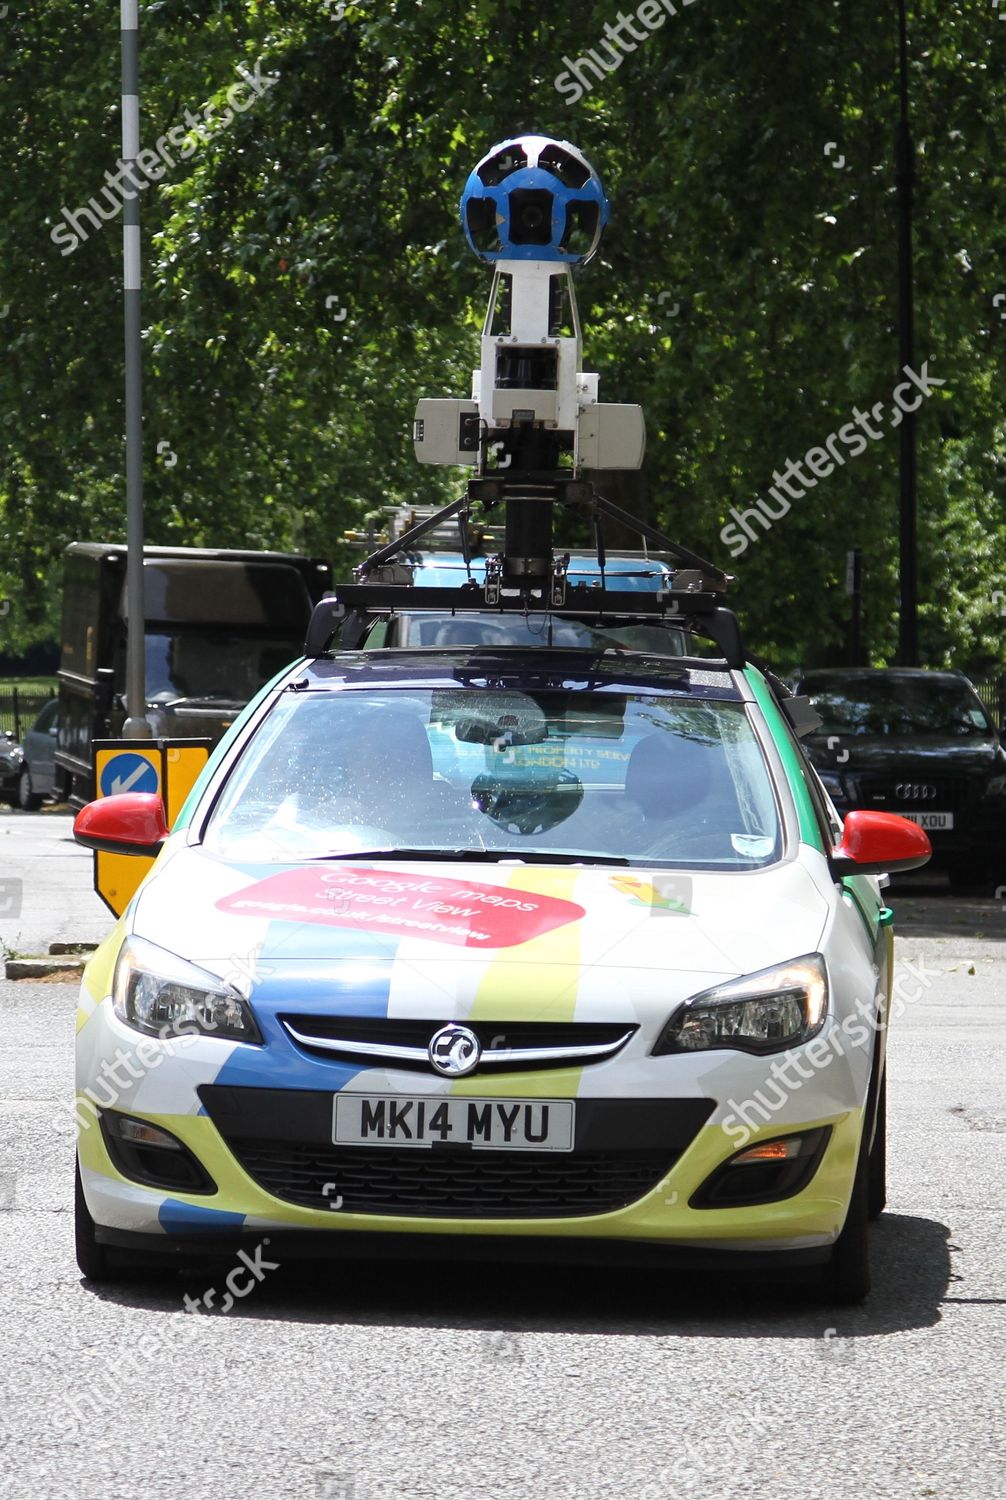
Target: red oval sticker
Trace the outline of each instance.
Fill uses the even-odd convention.
[[[509,887],[392,869],[341,866],[337,869],[302,869],[282,872],[216,901],[217,908],[233,915],[312,923],[377,932],[475,948],[502,948],[522,944],[584,917],[584,909],[575,902]]]

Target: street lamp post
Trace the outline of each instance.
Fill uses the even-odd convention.
[[[896,178],[899,216],[898,245],[899,300],[898,305],[899,348],[899,371],[914,367],[913,211],[915,180],[915,149],[910,126],[908,75],[908,37],[906,0],[899,0],[899,78],[900,112],[896,138]],[[900,499],[899,522],[900,601],[899,618],[899,664],[906,666],[918,666],[917,489],[917,441],[915,412],[906,411],[900,427]]]
[[[139,45],[138,0],[121,0],[122,114],[122,165],[134,186],[132,197],[124,190],[123,239],[125,360],[125,419],[127,535],[127,653],[125,738],[152,738],[152,729],[146,717],[145,660],[143,465],[140,203],[134,177],[128,172],[139,153]]]

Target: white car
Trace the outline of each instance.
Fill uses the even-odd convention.
[[[852,812],[841,826],[771,685],[755,667],[633,652],[537,648],[358,651],[301,662],[258,696],[221,744],[169,834],[159,798],[131,793],[88,805],[77,817],[76,836],[91,847],[160,857],[83,979],[79,1017],[77,1255],[87,1277],[114,1277],[132,1260],[166,1263],[269,1241],[270,1258],[378,1254],[591,1259],[728,1274],[737,1266],[818,1280],[829,1300],[859,1301],[869,1289],[867,1221],[884,1207],[885,1029],[892,978],[891,928],[877,873],[924,863],[930,846],[920,827],[892,815]]]

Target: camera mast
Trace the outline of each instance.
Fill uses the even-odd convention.
[[[576,146],[536,134],[500,142],[483,157],[468,178],[460,203],[461,224],[473,252],[494,271],[470,398],[422,398],[417,405],[413,437],[417,461],[473,469],[464,494],[373,553],[355,570],[357,581],[317,607],[307,648],[320,653],[349,615],[391,609],[538,611],[590,619],[680,617],[680,624],[713,637],[731,666],[743,666],[746,656],[737,619],[722,603],[731,576],[601,495],[588,473],[641,468],[645,452],[645,424],[641,406],[598,401],[599,375],[583,370],[582,333],[572,272],[596,255],[611,211],[598,174]],[[458,521],[461,552],[468,566],[475,506],[484,520],[503,519],[503,548],[486,559],[484,585],[470,578],[458,589],[403,586],[393,560],[452,517]],[[607,588],[604,522],[616,521],[668,555],[676,567],[671,588],[646,596]],[[553,523],[561,509],[577,509],[590,519],[601,585],[567,584],[568,553],[556,554]]]

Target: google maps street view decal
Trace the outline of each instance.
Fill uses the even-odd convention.
[[[230,914],[296,920],[333,926],[414,936],[436,942],[483,949],[504,948],[522,944],[584,917],[584,908],[569,900],[460,879],[406,874],[399,869],[349,867],[336,872],[301,869],[277,874],[218,900],[217,908]]]

